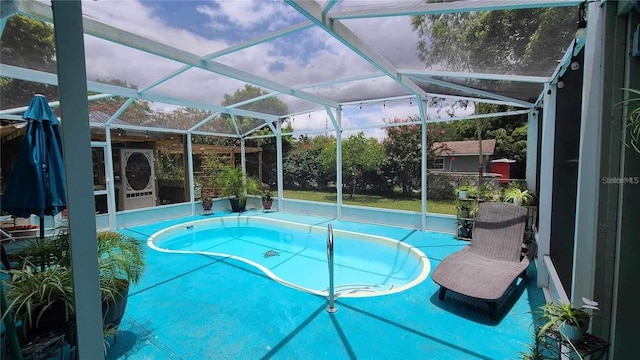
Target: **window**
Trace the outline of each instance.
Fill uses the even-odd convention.
[[[442,157],[436,157],[436,158],[427,162],[427,169],[436,170],[444,170],[444,158]]]

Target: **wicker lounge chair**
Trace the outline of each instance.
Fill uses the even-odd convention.
[[[532,245],[524,257],[522,251],[527,211],[525,207],[504,203],[488,202],[480,204],[470,245],[459,251],[450,255],[441,261],[432,274],[432,279],[440,286],[439,299],[443,301],[447,290],[486,301],[489,307],[491,319],[496,319],[497,303],[512,283],[516,280],[519,275],[526,276],[526,270],[536,250]]]

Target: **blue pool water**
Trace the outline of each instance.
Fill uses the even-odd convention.
[[[326,247],[327,241],[327,231],[325,227],[304,225],[264,218],[234,217],[202,220],[174,226],[158,232],[149,238],[148,243],[155,250],[167,252],[202,254],[233,258],[253,265],[275,280],[292,287],[320,295],[326,295],[329,282]],[[374,296],[402,291],[418,284],[425,279],[429,271],[429,262],[425,255],[414,247],[388,238],[343,231],[334,228],[335,289],[338,296],[349,297]]]

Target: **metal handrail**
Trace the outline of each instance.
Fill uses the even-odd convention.
[[[334,305],[335,299],[334,276],[334,242],[332,225],[328,223],[327,253],[327,257],[329,273],[329,290],[328,299],[329,303],[326,308],[326,311],[330,313],[334,313],[339,309]]]

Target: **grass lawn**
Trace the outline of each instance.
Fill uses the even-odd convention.
[[[395,198],[376,195],[362,195],[356,194],[353,198],[349,198],[349,194],[343,194],[343,204],[402,210],[415,211],[419,212],[421,209],[420,199],[402,198],[401,197]],[[289,190],[284,190],[284,198],[334,203],[336,201],[336,193],[332,192],[311,191]],[[427,200],[427,211],[431,213],[451,214],[456,215],[455,200]]]

